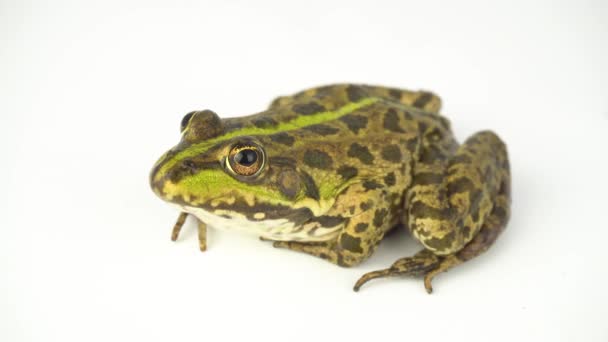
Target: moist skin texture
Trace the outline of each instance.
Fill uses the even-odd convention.
[[[433,93],[364,85],[339,84],[314,88],[275,99],[267,110],[253,115],[223,119],[210,110],[189,113],[182,121],[180,142],[160,158],[150,174],[150,186],[160,198],[177,206],[181,212],[172,235],[175,240],[187,215],[193,215],[199,222],[199,239],[201,251],[206,249],[206,227],[245,231],[275,242],[274,246],[299,251],[322,258],[341,266],[354,266],[368,258],[390,229],[407,230],[423,245],[418,253],[398,260],[388,268],[363,275],[355,285],[355,290],[371,279],[401,275],[423,276],[426,289],[430,294],[432,277],[480,254],[491,246],[507,223],[510,212],[510,174],[506,146],[492,131],[477,132],[460,145],[452,134],[449,121],[439,114],[441,100]],[[242,166],[238,161],[252,162]]]

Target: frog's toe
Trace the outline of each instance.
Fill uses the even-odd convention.
[[[432,281],[434,277],[434,273],[433,275],[432,272],[430,272],[424,276],[424,285],[426,290],[428,294],[431,294],[433,291],[432,285]]]
[[[356,292],[358,292],[362,285],[373,279],[375,279],[390,276],[391,274],[391,270],[389,269],[382,269],[384,270],[380,270],[369,272],[360,277],[358,281],[355,284],[353,290]]]
[[[173,227],[171,235],[171,239],[172,241],[176,241],[178,239],[181,229],[185,222],[188,215],[189,214],[185,212],[181,212],[179,215],[177,220]]]
[[[439,265],[440,261],[439,257],[427,250],[422,250],[413,256],[399,259],[389,268],[371,272],[365,274],[359,279],[355,285],[354,290],[358,291],[361,286],[370,280],[380,278],[392,276],[416,276],[425,275],[425,287],[427,288],[427,292],[431,292],[430,282],[435,274],[433,271]],[[426,280],[428,276],[428,288],[426,285]]]

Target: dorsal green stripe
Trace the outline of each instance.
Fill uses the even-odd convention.
[[[354,111],[370,105],[380,100],[379,98],[369,97],[371,98],[365,98],[357,102],[350,103],[339,108],[334,111],[329,111],[321,112],[309,115],[301,115],[287,122],[282,122],[275,126],[263,128],[253,127],[247,127],[233,131],[206,141],[193,145],[177,154],[170,160],[169,160],[161,167],[160,174],[164,174],[167,170],[180,161],[187,158],[192,157],[204,152],[209,148],[220,142],[225,141],[238,136],[257,135],[270,135],[275,133],[294,130],[334,120],[353,112]]]

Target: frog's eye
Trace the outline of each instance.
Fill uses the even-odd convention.
[[[187,127],[194,114],[197,112],[193,111],[188,113],[182,118],[180,126],[180,132],[183,132]]]
[[[249,143],[247,144],[238,144],[233,146],[226,161],[226,167],[232,172],[237,175],[244,176],[253,176],[259,174],[265,163],[265,156],[263,151],[259,146]]]

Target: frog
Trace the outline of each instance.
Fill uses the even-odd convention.
[[[245,116],[222,118],[211,110],[192,111],[181,118],[181,140],[155,163],[149,177],[150,186],[157,196],[177,207],[180,213],[170,236],[175,242],[187,217],[191,216],[197,221],[200,251],[207,250],[207,227],[250,233],[275,246],[312,255],[344,267],[356,266],[370,257],[384,239],[395,231],[410,235],[422,245],[417,253],[402,257],[386,268],[363,274],[354,285],[355,292],[372,279],[410,276],[422,278],[426,291],[431,294],[434,277],[483,253],[492,245],[506,226],[510,216],[511,193],[509,160],[505,143],[492,131],[479,131],[460,144],[452,133],[450,120],[440,114],[442,100],[434,92],[363,84],[346,83],[315,87],[277,98],[263,111]]]

